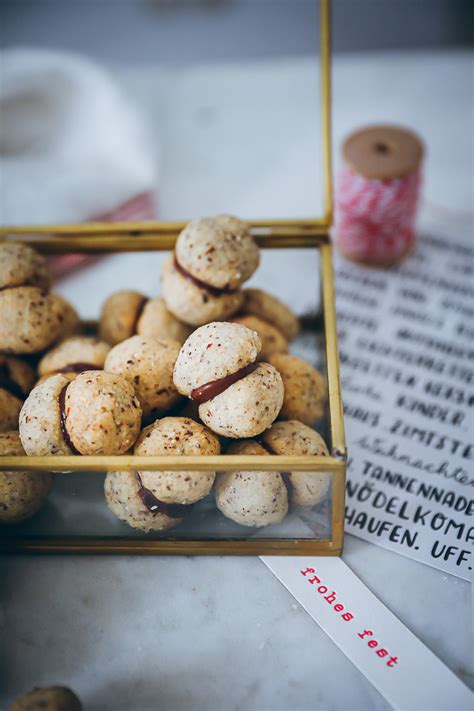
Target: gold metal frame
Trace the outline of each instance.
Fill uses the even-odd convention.
[[[155,471],[192,469],[202,471],[246,470],[327,472],[332,474],[331,538],[323,540],[303,539],[243,539],[191,540],[170,538],[148,539],[82,537],[0,538],[0,552],[147,553],[172,554],[285,554],[338,555],[342,552],[346,458],[335,314],[332,250],[329,238],[333,207],[332,200],[330,94],[330,0],[320,0],[320,28],[321,106],[324,188],[324,214],[322,218],[302,220],[259,220],[250,222],[251,230],[261,248],[317,248],[320,253],[322,295],[329,401],[329,419],[331,439],[331,456],[226,456],[149,457],[127,456],[92,456],[0,457],[0,470],[59,471],[96,472],[145,469]],[[144,223],[126,223],[4,227],[0,228],[0,238],[20,238],[45,254],[69,252],[101,253],[126,251],[171,250],[185,222],[148,222]]]

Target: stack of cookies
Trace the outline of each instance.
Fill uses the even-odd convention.
[[[261,454],[328,455],[327,446],[314,427],[325,411],[326,381],[314,367],[287,351],[300,330],[297,317],[281,300],[259,289],[243,287],[259,266],[260,252],[246,224],[234,216],[223,215],[189,222],[178,237],[174,252],[164,261],[161,276],[162,295],[151,299],[136,290],[113,293],[102,306],[97,337],[83,335],[79,316],[69,303],[49,291],[50,280],[44,259],[25,244],[5,242],[0,247],[0,454],[55,455],[176,455]],[[227,472],[110,472],[105,479],[105,498],[113,514],[133,527],[147,532],[175,528],[198,502],[214,491],[216,506],[223,515],[242,526],[261,527],[281,523],[291,507],[314,507],[327,496],[329,475],[301,472]],[[23,474],[0,473],[0,523],[20,521],[34,514],[44,502],[51,485],[50,473]]]

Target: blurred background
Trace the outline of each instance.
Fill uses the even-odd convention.
[[[159,61],[183,61],[242,56],[261,57],[284,54],[306,54],[314,50],[314,0],[80,0],[0,0],[2,27],[1,40],[4,45],[25,44],[47,47],[61,47],[87,53],[101,60],[132,63]],[[459,46],[472,44],[474,35],[474,2],[470,0],[333,0],[334,52],[365,50]]]
[[[236,210],[244,217],[322,216],[322,159],[319,70],[319,0],[0,0],[0,40],[3,48],[28,48],[0,55],[0,105],[2,128],[0,136],[0,222],[7,224],[74,222],[93,219],[184,219],[192,215]],[[472,72],[467,61],[456,72],[456,85],[425,58],[464,52],[474,41],[474,0],[333,0],[332,17],[334,60],[334,158],[337,166],[341,138],[356,126],[375,121],[398,122],[412,127],[437,147],[437,161],[456,160],[461,147],[437,138],[446,133],[431,111],[420,112],[421,104],[436,98],[455,113],[449,120],[452,126],[472,122]],[[429,188],[435,197],[444,190],[433,185],[430,177]],[[458,193],[465,195],[467,181],[461,180]],[[456,92],[465,96],[463,113]]]

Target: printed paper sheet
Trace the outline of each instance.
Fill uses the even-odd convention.
[[[474,460],[473,408],[474,404],[474,269],[472,239],[425,235],[419,237],[417,250],[406,262],[392,270],[371,269],[336,258],[337,308],[347,443],[350,454],[346,495],[346,532],[469,580],[472,565]]]

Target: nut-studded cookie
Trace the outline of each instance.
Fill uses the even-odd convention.
[[[112,345],[119,343],[135,335],[151,336],[157,338],[175,340],[182,344],[189,335],[192,329],[180,321],[168,310],[164,301],[161,297],[149,298],[137,291],[124,290],[116,292],[109,296],[103,305],[100,318],[99,331],[101,338]]]
[[[35,286],[20,286],[0,291],[0,351],[16,354],[28,354],[40,352],[56,341],[60,337],[62,326],[62,319],[54,296]]]
[[[273,354],[278,353],[286,353],[288,350],[288,342],[281,332],[274,326],[270,323],[256,316],[250,315],[244,315],[233,318],[232,322],[240,324],[256,332],[261,342],[261,350],[259,356],[260,360],[268,361]]]
[[[271,428],[262,434],[262,444],[272,453],[278,455],[303,455],[330,456],[327,447],[321,436],[314,430],[302,423],[295,420],[274,423]],[[305,507],[312,506],[322,501],[328,492],[330,485],[330,473],[292,471],[287,474],[287,480],[291,490],[290,498],[293,505]]]
[[[0,290],[22,286],[35,286],[45,290],[49,289],[51,282],[51,278],[46,261],[43,256],[27,245],[20,242],[12,241],[4,241],[0,243]]]
[[[180,349],[180,344],[174,341],[136,335],[115,346],[106,357],[104,370],[122,375],[132,384],[142,409],[144,417],[155,417],[164,414],[181,398],[173,382],[173,371]]]
[[[63,374],[57,374],[49,378],[34,388],[24,403],[20,412],[19,423],[19,432],[23,448],[28,456],[69,455],[75,453],[66,440],[63,430],[64,424],[64,402],[62,396],[66,386],[70,383],[70,379]]]
[[[143,430],[134,448],[134,454],[146,456],[153,455],[169,455],[180,456],[193,455],[212,456],[220,454],[220,446],[218,438],[203,425],[185,417],[166,417],[157,421]],[[143,485],[149,489],[159,500],[167,503],[187,505],[195,503],[209,494],[215,478],[215,472],[209,471],[165,471],[161,472],[141,471],[140,474]]]
[[[20,415],[20,436],[27,455],[56,455],[65,454],[104,455],[123,454],[133,445],[140,431],[141,409],[131,384],[121,376],[101,371],[83,371],[72,381],[64,374],[54,375],[33,389],[23,406]]]
[[[228,290],[236,290],[255,272],[259,263],[259,250],[246,224],[238,218],[227,215],[220,215],[216,217],[196,219],[188,223],[177,238],[175,249],[175,255],[178,265],[195,279],[215,289]]]
[[[188,508],[180,505],[166,505],[156,499],[142,484],[138,473],[125,471],[108,472],[105,479],[104,486],[105,499],[110,510],[117,518],[126,523],[131,527],[145,532],[166,530],[176,527],[183,519]]]
[[[65,339],[78,334],[81,332],[81,321],[79,315],[73,305],[63,296],[57,293],[52,293],[51,295],[53,302],[53,308],[57,314],[58,318],[61,323],[61,327],[59,337],[61,339]]]
[[[74,450],[80,454],[113,455],[125,454],[135,442],[140,430],[142,412],[133,387],[126,379],[119,375],[102,371],[83,371],[66,387],[64,401],[64,429]]]
[[[99,370],[103,368],[107,355],[110,350],[109,344],[94,337],[84,336],[73,336],[63,340],[56,346],[45,354],[38,364],[38,372],[42,379],[56,373],[66,373],[77,374],[86,370]]]
[[[52,476],[50,472],[17,472],[1,471],[0,476],[0,524],[15,523],[25,520],[35,514],[42,506],[51,488]],[[25,452],[23,448],[17,431],[0,433],[0,456],[24,456]]]
[[[289,307],[276,297],[263,290],[255,288],[247,288],[243,290],[244,300],[242,307],[243,314],[256,316],[265,321],[271,324],[281,332],[287,341],[292,341],[297,335],[299,331],[299,320]]]
[[[199,403],[199,416],[208,427],[218,434],[232,438],[254,437],[270,426],[277,416],[283,401],[283,384],[277,370],[268,363],[256,363],[261,345],[256,333],[239,324],[224,322],[215,322],[199,328],[190,336],[182,347],[175,366],[174,381],[178,391]]]
[[[237,218],[229,215],[220,215],[216,217],[196,219],[187,224],[178,237],[172,259],[165,262],[162,271],[162,282],[163,296],[170,311],[183,322],[196,326],[202,325],[213,320],[224,320],[236,312],[242,304],[243,298],[238,289],[255,271],[259,263],[259,250],[246,224]]]
[[[311,426],[322,417],[327,397],[327,391],[325,379],[319,371],[304,360],[293,355],[279,353],[270,356],[269,361],[278,371],[282,378],[285,392],[282,406],[279,417],[288,420],[295,419]]]
[[[99,335],[101,339],[112,345],[122,342],[136,333],[137,322],[146,303],[147,299],[143,294],[137,291],[127,290],[120,290],[110,295],[103,304],[100,317],[99,326]]]
[[[143,336],[151,337],[163,340],[170,340],[177,341],[181,346],[193,330],[190,326],[180,321],[167,309],[165,301],[162,297],[156,297],[146,301],[137,323],[137,334]]]
[[[19,412],[25,399],[33,386],[36,377],[33,368],[23,361],[12,356],[4,356],[0,355],[0,432],[19,428],[18,427]]]
[[[199,326],[209,322],[228,318],[239,310],[243,302],[243,296],[241,290],[229,291],[224,291],[203,285],[192,279],[178,267],[175,259],[172,255],[163,262],[161,273],[161,282],[163,295],[168,309],[177,318],[183,322],[192,326]]]
[[[189,511],[192,504],[207,496],[214,482],[215,472],[186,471],[182,472],[170,471],[157,472],[149,471],[138,472],[109,472],[106,478],[104,488],[108,506],[115,515],[132,527],[147,531],[169,529],[179,524]],[[176,417],[167,417],[154,423],[142,431],[134,449],[134,454],[138,456],[165,455],[216,455],[220,453],[219,440],[203,426],[188,418]]]
[[[236,471],[234,472],[224,472],[217,474],[215,486],[215,498],[218,509],[228,518],[241,525],[253,527],[262,527],[280,523],[288,513],[288,498],[287,489],[282,475],[278,472],[254,471]],[[231,442],[226,454],[233,455],[265,455],[269,452],[257,442],[250,440]]]

